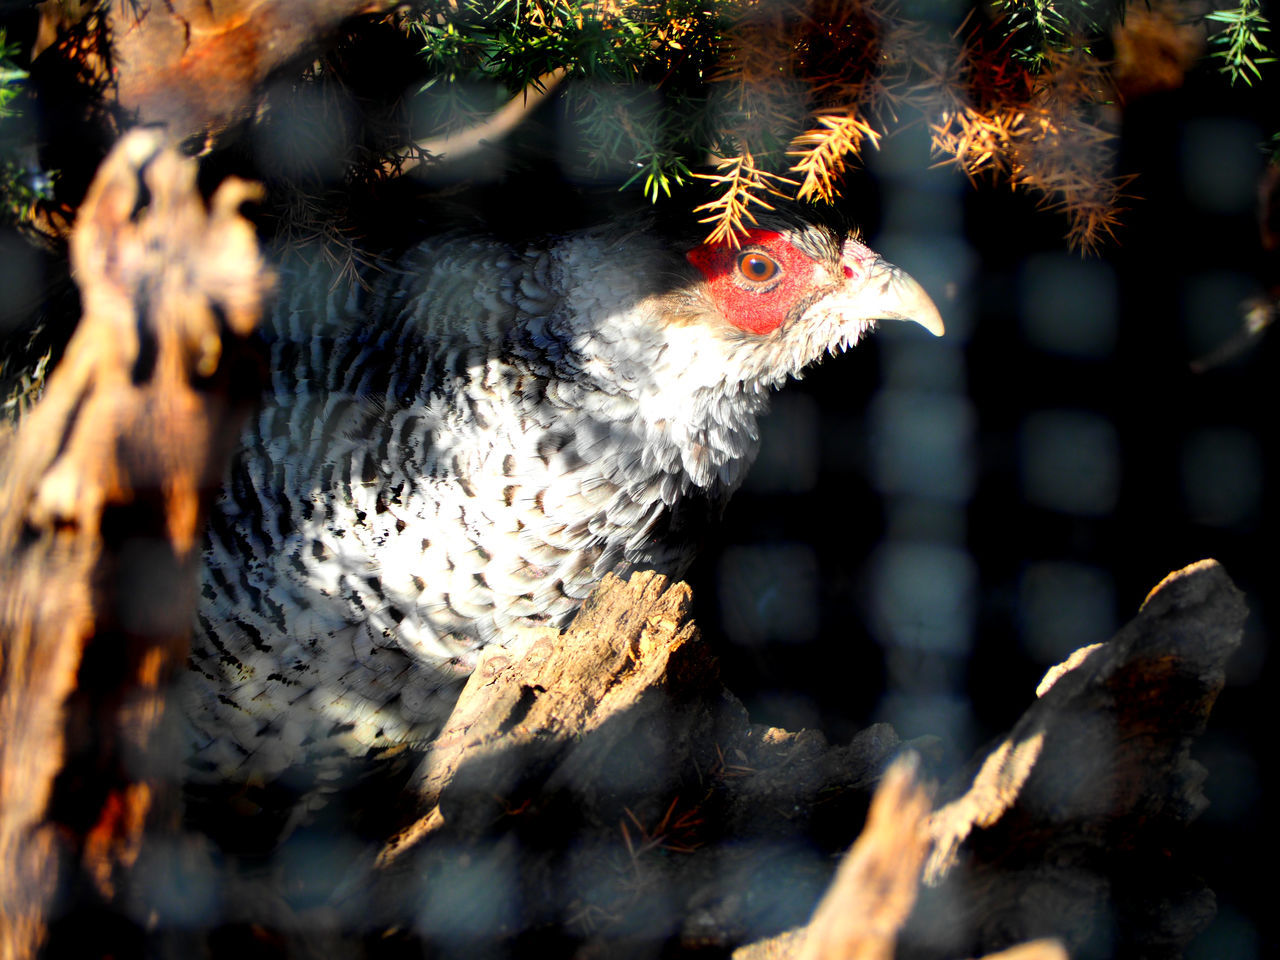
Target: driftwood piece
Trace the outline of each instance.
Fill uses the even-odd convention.
[[[891,767],[874,795],[863,832],[842,861],[832,884],[818,906],[798,950],[798,960],[826,960],[831,957],[852,960],[889,960],[893,957],[897,934],[916,901],[919,871],[929,846],[924,824],[932,806],[930,792],[915,781],[915,763],[908,756]]]
[[[1210,919],[1213,897],[1172,858],[1180,833],[1203,806],[1198,767],[1187,756],[1223,683],[1223,665],[1238,643],[1245,611],[1239,593],[1216,563],[1207,561],[1171,575],[1154,590],[1137,617],[1109,643],[1087,648],[1050,673],[1036,700],[1010,735],[946,790],[949,798],[923,825],[918,795],[895,778],[810,927],[743,950],[742,956],[860,956],[963,957],[1000,949],[1018,956],[1057,957],[1082,944],[1160,955],[1176,953]],[[777,869],[766,848],[742,843],[747,838],[813,842],[814,814],[833,799],[850,836],[860,821],[858,800],[899,745],[891,731],[878,729],[846,749],[828,747],[820,736],[753,728],[738,708],[715,707],[705,650],[687,623],[687,594],[651,575],[639,574],[627,585],[608,583],[565,638],[536,637],[526,658],[494,663],[470,684],[447,740],[425,768],[424,793],[432,810],[382,856],[382,869],[419,843],[414,869],[442,871],[433,849],[455,852],[459,839],[525,836],[550,822],[568,844],[582,841],[581,823],[593,823],[596,850],[609,850],[607,826],[626,797],[620,824],[638,895],[603,895],[585,904],[606,938],[634,927],[645,892],[662,889],[672,916],[645,915],[653,937],[678,937],[688,946],[727,945],[750,931],[785,920],[786,910],[750,911],[751,877]],[[709,735],[718,747],[709,788],[682,819],[676,803],[655,819],[667,797],[689,785],[679,772],[704,757]],[[622,756],[621,769],[648,771],[651,791],[638,790],[607,775],[607,758]],[[568,830],[550,811],[570,787],[579,827]],[[511,847],[501,856],[530,876],[539,874],[538,860]],[[790,884],[815,880],[779,871],[771,875],[777,900]],[[680,858],[679,867],[642,862],[656,848]],[[926,845],[925,887],[907,921]],[[580,702],[563,685],[581,683],[593,693]],[[652,738],[652,746],[636,748],[637,730]],[[543,866],[545,886],[555,885],[554,871]]]
[[[433,744],[414,785],[426,804],[439,805],[440,819],[449,821],[452,832],[480,833],[498,811],[487,808],[484,797],[506,805],[523,802],[531,777],[539,795],[605,781],[600,769],[625,748],[632,752],[631,763],[645,767],[645,792],[661,794],[671,750],[706,749],[697,743],[707,718],[689,717],[687,723],[672,723],[682,690],[702,691],[715,680],[715,667],[690,618],[691,590],[655,574],[639,574],[622,589],[600,590],[586,603],[569,636],[561,638],[557,630],[531,632],[523,658],[515,659],[505,649],[486,656],[469,682],[445,730]],[[674,728],[691,740],[673,745],[663,734]]]
[[[451,721],[409,782],[417,806],[398,822],[365,791],[355,813],[366,836],[383,829],[393,840],[375,848],[355,847],[349,820],[334,827],[333,810],[290,836],[265,866],[227,878],[221,939],[235,954],[268,929],[293,955],[382,955],[403,937],[444,947],[498,943],[548,956],[636,949],[645,954],[662,941],[693,949],[721,949],[802,923],[830,876],[833,853],[847,844],[865,815],[870,790],[902,746],[890,727],[878,725],[836,748],[815,731],[793,733],[750,723],[743,707],[721,686],[714,658],[690,618],[690,588],[653,573],[637,571],[626,582],[609,576],[564,634],[532,631],[522,652],[496,651],[487,655],[466,686]]]
[[[322,954],[378,929],[437,944],[492,942],[564,954],[564,937],[584,956],[651,951],[657,942],[686,949],[723,949],[755,940],[739,957],[966,957],[1001,949],[1003,956],[1057,960],[1104,929],[1118,947],[1157,955],[1176,952],[1207,920],[1212,898],[1175,867],[1177,838],[1202,806],[1197,769],[1186,755],[1222,683],[1222,665],[1238,641],[1244,611],[1238,593],[1218,565],[1208,561],[1168,577],[1116,639],[1083,651],[1058,670],[1011,734],[943,793],[948,801],[930,815],[919,786],[901,769],[882,786],[871,816],[811,924],[770,939],[758,939],[804,922],[831,877],[834,853],[859,832],[872,788],[903,745],[887,726],[866,730],[848,746],[832,747],[816,732],[793,733],[754,725],[717,680],[713,658],[690,621],[688,588],[647,572],[605,582],[566,633],[532,632],[523,653],[492,652],[468,683],[451,723],[412,779],[419,809],[381,850],[343,861],[346,879],[299,914],[280,897],[283,873],[239,897],[236,922],[263,924],[252,908],[275,897],[270,927]],[[299,845],[311,851],[327,838],[311,836]]]
[[[500,650],[489,655],[466,686],[450,722],[424,762],[417,788],[426,803],[438,803],[455,830],[485,822],[469,799],[450,814],[450,798],[468,794],[522,798],[513,784],[533,773],[540,797],[559,789],[581,793],[590,784],[610,795],[659,796],[697,770],[736,784],[726,795],[725,828],[737,834],[788,832],[767,813],[844,785],[867,791],[901,743],[888,725],[875,725],[846,747],[831,748],[819,731],[790,732],[749,723],[745,710],[721,685],[714,656],[691,620],[692,596],[687,585],[644,570],[623,581],[610,575],[590,598],[563,637],[552,631],[534,634],[522,659]],[[612,823],[614,811],[603,811],[603,819]]]
[[[922,900],[904,936],[922,946],[939,940],[974,954],[1038,936],[1057,936],[1073,949],[1088,941],[1106,953],[1174,955],[1213,917],[1214,898],[1198,879],[1181,870],[1171,855],[1183,830],[1204,809],[1203,768],[1188,755],[1223,685],[1227,658],[1239,647],[1247,611],[1241,593],[1217,563],[1209,559],[1172,573],[1151,592],[1139,612],[1110,642],[1082,652],[1071,666],[1040,686],[1039,698],[972,776],[950,788],[952,799],[936,812],[929,828],[935,845],[924,874],[932,890]]]
[[[1171,574],[1152,591],[1137,616],[1108,643],[1088,646],[1048,673],[1036,700],[1005,739],[948,788],[950,797],[920,828],[932,849],[923,871],[924,889],[908,922],[886,895],[890,880],[848,881],[868,837],[894,835],[873,816],[809,927],[739,952],[739,959],[880,956],[869,936],[886,917],[900,957],[962,957],[997,949],[1001,956],[1066,956],[1062,944],[1102,955],[1176,956],[1213,915],[1213,897],[1200,881],[1179,869],[1174,855],[1179,835],[1203,808],[1203,771],[1188,755],[1223,685],[1225,661],[1239,644],[1246,612],[1241,595],[1216,561],[1204,561]],[[833,917],[866,915],[869,904],[881,909],[861,923],[863,939],[850,949],[847,936],[832,933]],[[906,801],[897,815],[899,830],[910,830],[918,815]],[[919,865],[910,838],[897,846],[900,863]]]
[[[152,131],[127,135],[103,165],[81,209],[70,247],[85,314],[44,396],[0,454],[0,791],[0,957],[30,957],[46,936],[47,910],[56,893],[65,913],[83,896],[106,902],[118,892],[120,876],[137,858],[146,822],[175,816],[173,772],[158,770],[156,741],[168,675],[185,658],[204,511],[238,431],[241,407],[256,393],[257,362],[246,346],[268,286],[252,228],[236,211],[255,189],[240,181],[226,181],[206,208],[195,186],[195,163],[181,158]],[[108,937],[98,949],[114,949]]]
[[[800,921],[825,882],[830,863],[807,840],[816,818],[839,826],[830,832],[846,838],[865,812],[868,791],[901,745],[891,729],[879,724],[847,746],[831,748],[817,732],[791,733],[750,723],[742,706],[721,687],[714,659],[690,618],[691,595],[687,586],[650,572],[637,572],[626,582],[609,576],[565,633],[531,631],[522,656],[499,650],[487,655],[467,685],[449,724],[414,778],[422,812],[379,853],[366,880],[346,884],[338,912],[367,919],[370,900],[386,911],[381,921],[424,912],[403,898],[411,877],[457,874],[459,850],[485,850],[485,869],[516,880],[526,913],[588,939],[674,939],[694,947],[723,946]],[[797,897],[763,897],[774,883],[791,884]],[[420,933],[430,940],[441,934],[425,923]]]
[[[895,956],[898,937],[917,899],[922,865],[930,846],[928,818],[932,808],[931,790],[918,781],[917,758],[909,752],[892,765],[876,790],[862,832],[842,861],[832,882],[807,925],[733,952],[734,960],[886,960]],[[989,956],[984,960],[1067,960],[1067,952],[1057,940],[1040,940],[1022,944]]]

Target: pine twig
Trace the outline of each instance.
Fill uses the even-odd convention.
[[[793,139],[788,155],[800,158],[790,171],[803,174],[804,178],[796,194],[799,199],[819,199],[831,203],[839,194],[837,182],[846,168],[848,156],[858,156],[865,140],[877,148],[881,134],[868,125],[863,119],[850,113],[845,115],[822,115],[816,118],[819,126]]]
[[[726,185],[723,193],[718,199],[696,206],[693,213],[709,213],[698,222],[715,224],[706,242],[711,243],[729,243],[736,248],[740,245],[739,237],[747,233],[747,221],[757,222],[749,207],[753,203],[766,210],[775,209],[758,194],[765,193],[788,199],[790,197],[774,184],[797,185],[795,181],[766,171],[756,166],[754,158],[750,152],[744,150],[739,156],[717,160],[716,166],[723,173],[711,174],[696,174],[692,176]]]
[[[1274,62],[1275,58],[1267,55],[1268,49],[1261,36],[1269,32],[1269,27],[1257,0],[1241,0],[1238,7],[1210,12],[1204,16],[1206,20],[1224,25],[1222,31],[1211,38],[1211,43],[1220,48],[1212,55],[1223,60],[1220,71],[1228,76],[1232,84],[1241,81],[1251,86],[1254,78],[1261,79],[1260,65]]]

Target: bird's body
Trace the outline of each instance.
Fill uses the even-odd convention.
[[[288,273],[269,330],[272,377],[265,405],[249,428],[211,522],[186,707],[192,723],[194,777],[270,780],[298,764],[425,744],[439,731],[482,645],[513,642],[521,626],[565,623],[604,573],[649,567],[677,576],[687,570],[703,532],[739,484],[757,449],[756,423],[773,389],[822,355],[853,345],[876,318],[901,317],[936,325],[936,311],[916,284],[860,245],[821,228],[781,222],[751,233],[743,247],[673,247],[647,228],[614,226],[512,247],[487,237],[448,236],[418,245],[364,291],[338,302]]]

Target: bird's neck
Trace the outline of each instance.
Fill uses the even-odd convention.
[[[761,384],[727,378],[721,352],[712,348],[705,333],[695,326],[665,328],[634,316],[606,318],[602,324],[573,337],[571,361],[582,373],[571,381],[579,387],[574,403],[582,415],[609,428],[614,435],[627,435],[636,446],[641,477],[664,473],[679,479],[682,488],[725,497],[738,488],[758,449],[758,418],[767,410],[771,391]]]

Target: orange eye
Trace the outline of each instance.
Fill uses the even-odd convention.
[[[781,271],[778,263],[768,256],[757,251],[746,251],[739,255],[737,262],[738,269],[742,276],[748,280],[756,283],[765,282],[774,278]]]

